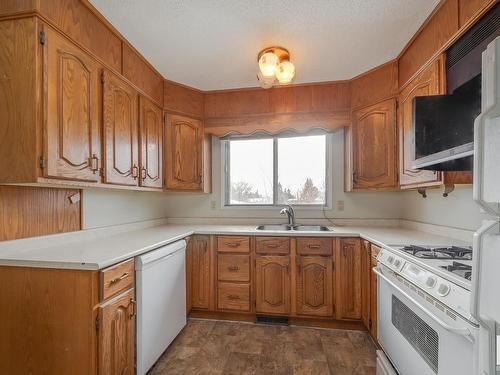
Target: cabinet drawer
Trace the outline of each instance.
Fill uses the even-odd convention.
[[[218,285],[218,309],[225,310],[250,311],[250,284],[239,284],[219,282]]]
[[[288,255],[290,252],[290,239],[285,237],[256,237],[255,241],[255,248],[257,253],[262,254],[277,254]]]
[[[332,238],[297,238],[297,253],[300,255],[321,255],[328,256],[332,255]]]
[[[250,245],[249,246],[250,241],[249,237],[243,236],[217,236],[217,248],[218,252],[246,253],[249,253]]]
[[[100,301],[105,300],[119,292],[134,286],[134,259],[131,259],[105,269],[100,272]]]
[[[218,281],[227,281],[250,282],[250,257],[247,255],[219,254],[217,258],[218,262]]]

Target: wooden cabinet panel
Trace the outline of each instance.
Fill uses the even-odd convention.
[[[250,311],[250,284],[241,284],[233,283],[219,282],[218,285],[217,298],[218,302],[217,305],[218,309],[225,310],[246,311],[246,312]]]
[[[461,28],[469,22],[473,18],[483,10],[496,1],[492,0],[458,0],[459,14],[459,27]]]
[[[123,41],[122,45],[123,57],[123,65],[122,75],[125,77],[151,97],[155,102],[161,104],[163,101],[163,78],[127,43]]]
[[[217,236],[217,251],[220,252],[243,253],[249,253],[250,249],[250,238],[247,236]]]
[[[370,244],[367,240],[362,240],[361,247],[362,245],[361,252],[361,308],[362,306],[361,312],[362,320],[366,328],[369,329],[370,315],[370,295],[371,291],[370,287],[371,281],[371,263],[370,248]]]
[[[212,290],[213,286],[210,247],[210,236],[194,236],[190,242],[192,257],[192,271],[191,276],[192,298],[192,308],[209,309],[211,306]]]
[[[336,251],[336,289],[336,296],[337,300],[336,307],[336,317],[339,319],[361,319],[361,247],[359,238],[349,238],[347,239],[338,239],[338,245]]]
[[[46,95],[45,104],[46,116],[44,137],[46,166],[42,171],[45,177],[95,182],[101,180],[98,172],[101,155],[99,109],[100,87],[100,66],[82,51],[50,28],[46,28],[46,41],[44,47],[44,84],[46,88]]]
[[[182,113],[193,117],[202,119],[204,116],[204,100],[205,94],[201,91],[170,81],[164,79],[164,90],[163,88],[164,98],[163,107],[165,111],[177,113]]]
[[[377,278],[376,273],[372,272],[372,268],[377,266],[377,260],[373,257],[371,258],[370,275],[370,314],[369,327],[370,333],[375,340],[377,339],[377,324],[378,319],[377,294]]]
[[[165,162],[166,172],[166,188],[176,190],[193,190],[198,191],[202,190],[203,184],[203,145],[204,141],[203,124],[201,121],[182,116],[172,115],[168,115],[166,127],[166,158]]]
[[[313,257],[307,256],[297,258],[296,294],[297,298],[297,303],[296,308],[297,314],[320,316],[333,316],[333,263],[331,257]]]
[[[257,313],[262,313],[281,314],[285,315],[290,313],[290,261],[289,257],[283,256],[256,256],[255,275],[256,303],[256,309]]]
[[[423,25],[408,44],[400,56],[398,61],[399,69],[399,85],[402,87],[411,80],[413,75],[437,53],[452,37],[458,31],[459,25],[459,12],[457,0],[448,0],[440,2],[431,16]]]
[[[297,254],[302,255],[321,255],[328,256],[332,255],[332,238],[327,237],[319,238],[303,237],[305,238],[297,238],[296,242],[297,250]]]
[[[411,167],[414,156],[413,115],[413,99],[417,96],[425,96],[443,94],[445,93],[445,87],[443,74],[443,58],[440,58],[431,65],[406,86],[401,92],[398,98],[399,105],[398,112],[398,124],[400,156],[400,184],[402,188],[409,188],[421,186],[429,186],[441,184],[441,173],[433,171],[416,170]]]
[[[250,282],[250,257],[247,255],[223,254],[219,254],[217,257],[218,281],[225,281]]]
[[[138,182],[139,173],[138,142],[138,127],[137,114],[138,108],[136,91],[122,80],[108,72],[104,72],[104,98],[103,107],[104,129],[104,160],[105,170],[104,177],[106,183],[123,185],[136,186]]]
[[[186,272],[186,311],[188,315],[192,308],[192,289],[193,267],[193,256],[191,242],[192,244],[192,237],[185,238],[187,244],[186,249],[186,266],[185,264]]]
[[[112,266],[100,271],[100,301],[105,300],[122,291],[134,287],[135,275],[134,260],[133,258]]]
[[[353,112],[352,137],[352,156],[353,160],[352,185],[352,189],[368,189],[395,188],[397,184],[397,140],[396,117],[396,103],[394,99],[390,99],[379,103]]]
[[[256,253],[260,254],[279,255],[288,255],[290,252],[290,239],[286,237],[255,237],[255,249]]]
[[[162,188],[163,182],[163,172],[162,168],[163,150],[163,130],[162,111],[159,107],[149,100],[141,96],[139,100],[139,121],[140,149],[140,185],[145,187]]]
[[[99,374],[120,375],[134,375],[135,371],[134,363],[135,351],[135,314],[134,289],[130,290],[102,305],[99,309]]]

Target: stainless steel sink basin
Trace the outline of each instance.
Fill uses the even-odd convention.
[[[286,224],[267,224],[263,225],[260,225],[255,229],[260,230],[279,231],[288,231],[292,230],[292,227],[290,225]]]
[[[293,230],[298,231],[330,231],[330,229],[328,227],[320,225],[298,225],[294,227]]]
[[[256,230],[282,231],[303,231],[318,232],[331,231],[328,227],[320,225],[296,225],[292,226],[288,224],[266,224],[257,226]]]

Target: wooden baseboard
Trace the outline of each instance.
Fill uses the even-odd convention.
[[[362,322],[355,320],[351,321],[345,320],[336,320],[327,318],[299,317],[289,317],[289,324],[296,326],[314,327],[336,329],[367,331]],[[189,318],[221,320],[235,321],[252,322],[256,322],[256,314],[250,313],[243,313],[221,312],[197,310],[192,310],[189,314]]]

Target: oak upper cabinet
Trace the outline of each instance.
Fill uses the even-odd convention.
[[[99,356],[98,366],[99,370],[99,374],[116,375],[133,375],[135,372],[134,363],[135,349],[135,313],[134,290],[131,289],[116,297],[111,299],[99,307],[99,334],[98,338]]]
[[[167,115],[166,128],[165,134],[166,138],[165,147],[165,188],[168,190],[179,190],[198,191],[209,192],[209,161],[207,155],[209,152],[209,146],[206,142],[204,135],[204,130],[202,121],[183,116],[175,115]]]
[[[105,71],[102,76],[103,82],[103,112],[104,172],[104,183],[133,186],[138,186],[139,170],[139,155],[138,150],[139,146],[138,137],[138,96],[136,91],[124,81],[113,74],[109,72]]]
[[[354,111],[352,115],[352,190],[375,189],[393,189],[397,187],[397,152],[396,103],[395,99],[389,99],[376,104]]]
[[[43,177],[90,182],[100,182],[99,168],[101,156],[100,129],[100,65],[58,33],[47,27],[45,31],[45,42],[43,46],[44,63],[45,107],[46,115],[44,126]]]
[[[362,311],[361,309],[362,320],[366,328],[369,328],[370,316],[370,299],[371,265],[371,255],[370,244],[367,240],[362,240],[361,245],[361,299]]]
[[[162,109],[146,98],[141,96],[139,100],[139,124],[140,146],[140,186],[155,188],[162,188],[163,184],[163,177],[162,162],[163,156],[162,152],[163,138],[163,118]]]
[[[333,315],[333,265],[331,257],[311,256],[297,256],[296,290],[297,301],[296,308],[297,314],[328,317]]]
[[[359,238],[344,238],[342,239],[337,239],[336,254],[336,303],[336,315],[337,319],[361,319],[361,246]]]
[[[213,273],[211,261],[210,240],[210,236],[194,235],[189,243],[190,248],[187,250],[191,252],[191,266],[192,268],[190,273],[191,283],[191,304],[193,309],[208,309],[213,307],[212,299],[213,293]]]
[[[290,258],[287,256],[257,256],[255,263],[255,278],[256,300],[256,313],[265,313],[286,315],[290,313]]]
[[[426,96],[444,94],[446,90],[444,76],[444,62],[443,57],[440,57],[409,83],[400,93],[398,99],[399,104],[398,111],[398,121],[400,156],[400,184],[402,188],[413,188],[421,186],[441,185],[441,173],[433,171],[415,170],[411,165],[414,159],[415,148],[414,147],[413,122],[413,99],[418,96]]]

